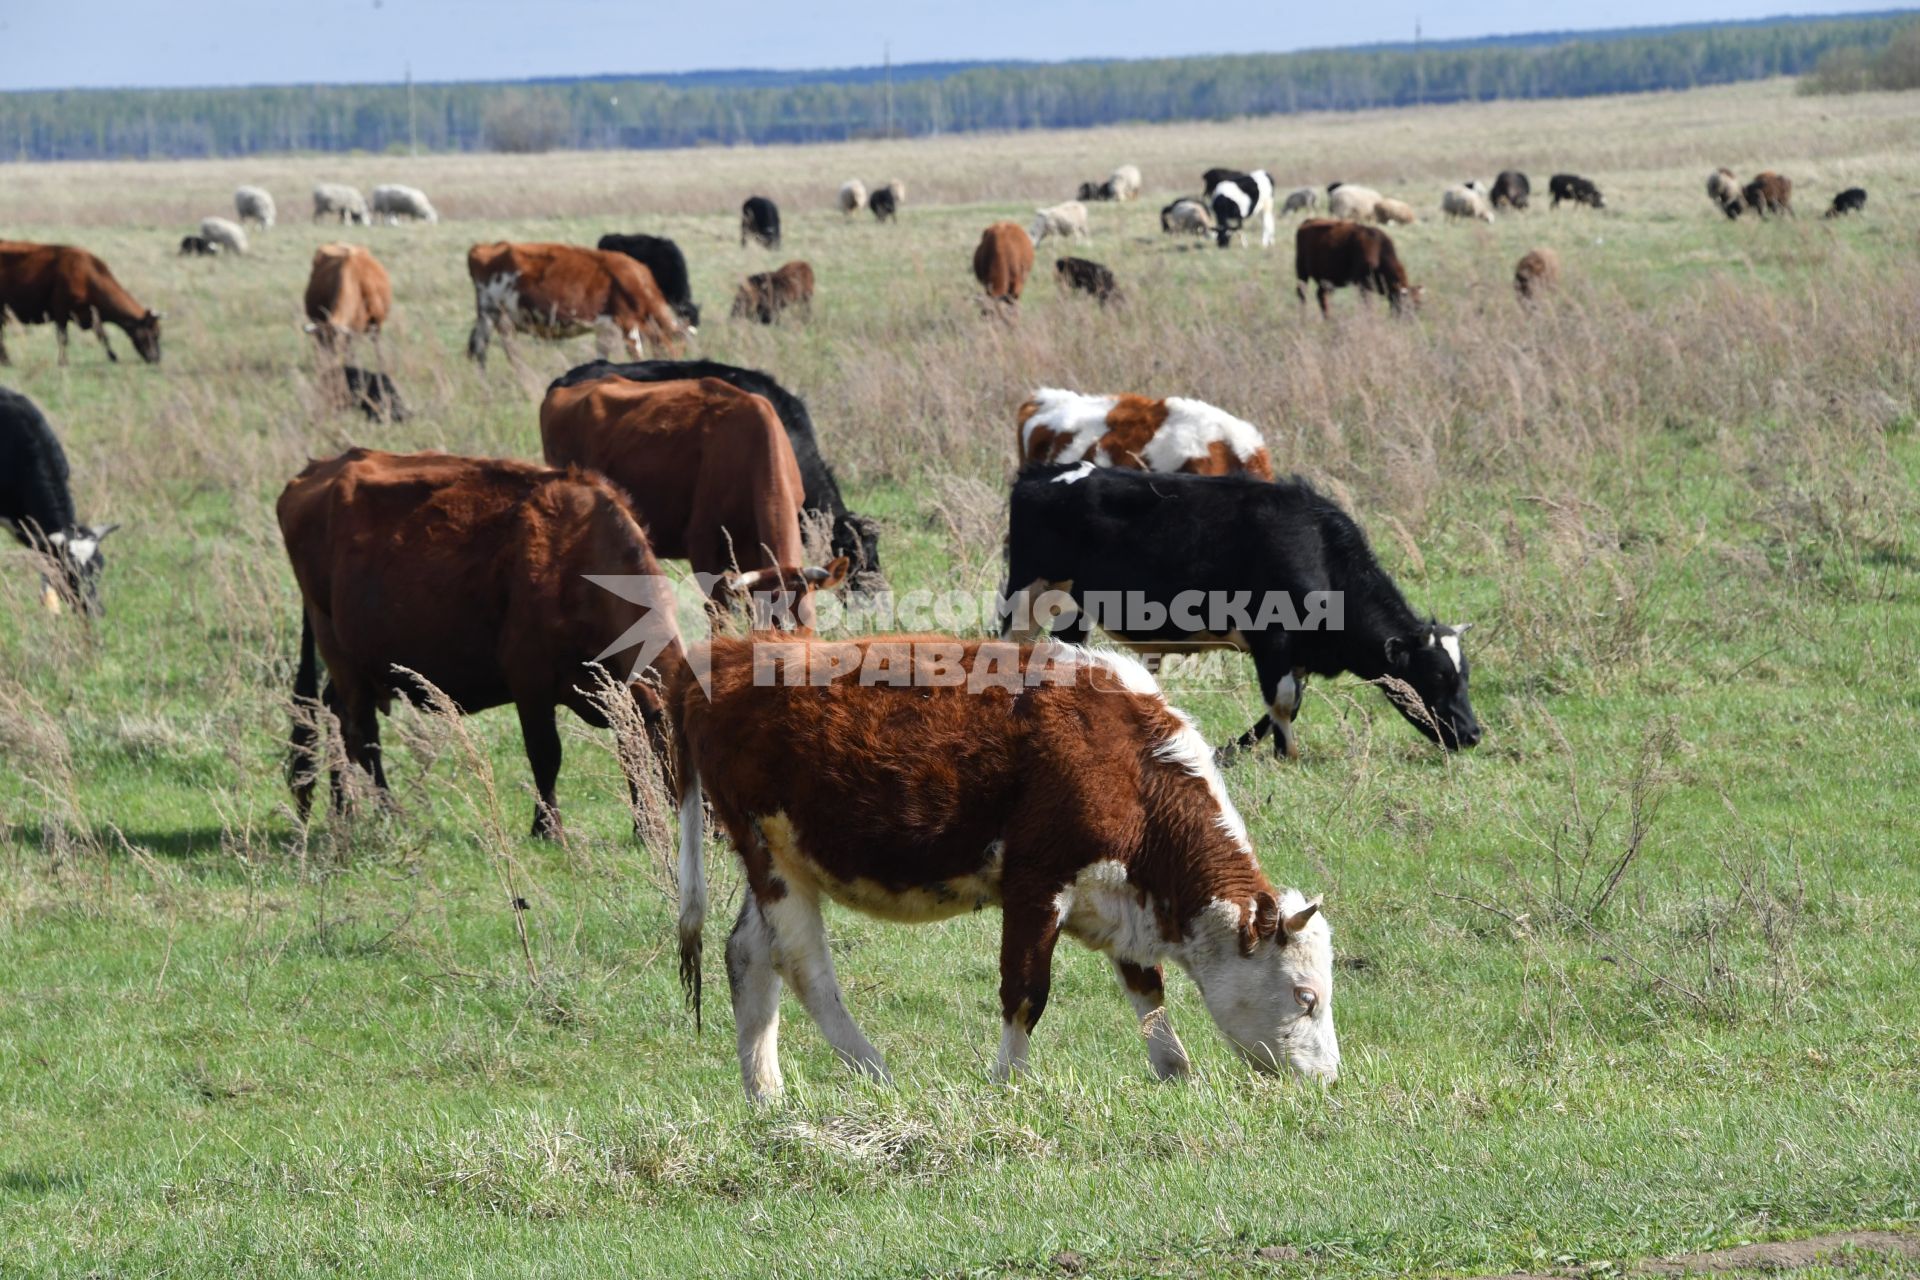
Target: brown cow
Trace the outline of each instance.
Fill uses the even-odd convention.
[[[107,322],[121,327],[146,363],[160,362],[160,314],[140,305],[118,282],[104,262],[90,252],[70,246],[0,241],[0,366],[11,363],[4,342],[5,323],[10,316],[23,324],[54,323],[60,366],[68,363],[68,323],[94,331],[109,360],[118,362],[105,330]]]
[[[1399,260],[1391,237],[1377,228],[1340,220],[1314,219],[1303,222],[1296,232],[1296,294],[1304,305],[1308,280],[1317,282],[1317,298],[1324,316],[1329,313],[1328,299],[1335,289],[1349,285],[1385,296],[1397,314],[1407,302],[1418,304],[1421,290],[1408,284],[1407,273]]]
[[[1745,203],[1763,218],[1770,213],[1792,214],[1791,201],[1792,181],[1770,170],[1759,174],[1745,187],[1743,192]]]
[[[800,307],[810,320],[815,281],[813,269],[808,262],[796,260],[784,264],[775,271],[753,274],[738,288],[730,314],[736,319],[750,317],[763,324],[772,324],[790,307]]]
[[[1271,480],[1273,475],[1269,454],[1257,427],[1202,401],[1177,397],[1158,400],[1136,395],[1093,396],[1056,388],[1041,388],[1019,408],[1016,450],[1022,465],[1082,462],[1141,470],[1216,475],[1245,473]]]
[[[1034,243],[1024,228],[1012,222],[1001,222],[990,225],[984,232],[975,253],[973,263],[974,274],[991,299],[1010,304],[1017,303],[1034,263]]]
[[[520,327],[547,339],[562,339],[595,332],[600,355],[609,356],[622,343],[635,359],[643,357],[643,340],[672,354],[680,351],[684,323],[666,302],[648,268],[622,253],[551,243],[501,242],[473,245],[467,259],[475,293],[477,318],[469,342],[469,355],[484,366],[490,332],[497,329],[503,336]]]
[[[1189,972],[1219,1030],[1252,1065],[1333,1080],[1340,1060],[1332,1007],[1332,938],[1318,902],[1267,880],[1203,738],[1135,660],[1076,647],[924,637],[863,637],[852,642],[719,640],[695,653],[708,659],[704,686],[686,662],[668,674],[675,779],[680,791],[681,979],[698,1008],[705,897],[701,800],[708,799],[746,869],[747,891],[725,950],[744,1086],[756,1100],[781,1091],[776,1019],[783,976],[843,1062],[886,1080],[884,1060],[847,1013],[821,918],[822,898],[888,920],[914,924],[1001,907],[999,1079],[1026,1069],[1030,1035],[1048,1003],[1053,948],[1062,933],[1109,957],[1139,1020],[1153,1071],[1163,1078],[1186,1073],[1189,1056],[1166,1018],[1162,964],[1169,959]]]
[[[465,714],[514,703],[538,795],[533,833],[556,837],[561,830],[554,790],[562,756],[553,712],[566,705],[591,724],[605,725],[605,715],[588,694],[596,661],[625,681],[661,653],[679,656],[680,642],[669,593],[638,588],[624,595],[587,581],[585,574],[618,575],[639,583],[665,584],[645,534],[620,494],[603,477],[520,462],[432,454],[391,454],[356,448],[332,459],[312,462],[284,489],[277,506],[279,522],[303,599],[301,654],[294,695],[304,708],[295,721],[290,775],[303,819],[311,802],[319,730],[311,715],[317,693],[316,646],[330,678],[324,702],[340,719],[346,757],[385,788],[376,711],[388,709],[394,696],[420,697],[420,687],[402,668],[434,684]],[[657,727],[658,704],[636,684],[643,714]]]
[[[550,387],[539,412],[544,457],[553,466],[577,465],[599,471],[625,490],[649,531],[655,553],[663,558],[687,559],[697,574],[723,575],[737,566],[798,571],[805,560],[800,521],[805,485],[779,414],[766,399],[715,378],[654,383],[611,377]]]
[[[1555,287],[1559,277],[1559,257],[1551,248],[1537,248],[1530,251],[1520,259],[1515,268],[1514,283],[1518,295],[1522,301],[1530,300]]]
[[[306,331],[315,335],[325,349],[332,350],[339,340],[363,332],[376,341],[392,307],[392,283],[383,265],[364,247],[342,243],[329,243],[315,251],[305,296]]]

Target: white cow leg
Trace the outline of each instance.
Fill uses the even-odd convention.
[[[1146,1041],[1150,1065],[1158,1079],[1167,1079],[1186,1075],[1191,1067],[1187,1051],[1172,1027],[1165,1008],[1163,974],[1158,966],[1147,967],[1116,959],[1114,963],[1116,974],[1136,1014],[1142,1034]]]
[[[839,1057],[850,1066],[877,1080],[892,1082],[881,1055],[850,1017],[833,965],[817,900],[788,885],[787,892],[775,901],[761,904],[763,913],[771,929],[773,948],[778,964],[805,1007]]]
[[[1305,673],[1297,669],[1281,679],[1277,687],[1274,700],[1269,708],[1269,715],[1274,725],[1276,740],[1276,753],[1290,759],[1298,759],[1299,751],[1294,723],[1304,698]]]
[[[772,932],[756,898],[749,889],[726,946],[726,961],[737,1033],[738,1052],[744,1087],[753,1101],[764,1101],[776,1097],[784,1090],[778,1059],[779,1004],[782,983],[774,962]]]
[[[1003,1031],[993,1077],[995,1083],[1005,1083],[1015,1076],[1027,1073],[1030,1038],[1030,1032],[1017,1020],[1005,1020],[1003,1024]]]

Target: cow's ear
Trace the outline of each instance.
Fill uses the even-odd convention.
[[[97,542],[102,541],[121,526],[118,522],[102,525],[91,525],[86,527],[89,534]]]
[[[1262,940],[1269,940],[1277,935],[1281,926],[1281,920],[1278,901],[1271,892],[1262,891],[1253,896],[1250,910],[1243,918],[1241,929],[1241,954],[1251,954]]]
[[[1406,650],[1406,643],[1402,637],[1392,636],[1387,639],[1384,647],[1386,659],[1390,665],[1399,665],[1405,660]]]
[[[1286,918],[1283,925],[1286,936],[1292,936],[1304,930],[1312,918],[1322,910],[1322,901],[1317,898],[1307,903],[1305,907]]]
[[[813,567],[804,568],[802,572],[804,580],[817,591],[834,591],[845,582],[851,567],[850,560],[845,555],[836,557],[825,568]]]

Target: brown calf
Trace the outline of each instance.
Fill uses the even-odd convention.
[[[666,302],[647,267],[622,253],[551,243],[511,243],[474,244],[468,255],[469,274],[475,288],[476,322],[469,341],[469,355],[484,366],[490,334],[497,329],[503,336],[519,327],[551,340],[594,332],[603,357],[622,345],[635,359],[643,357],[643,342],[677,354],[684,334],[684,323]]]
[[[737,290],[731,312],[732,318],[753,318],[763,324],[772,324],[790,307],[800,307],[810,320],[815,283],[814,273],[809,263],[795,259],[773,271],[751,275]]]
[[[1407,273],[1399,260],[1391,237],[1377,228],[1343,220],[1315,219],[1303,222],[1296,232],[1296,294],[1304,304],[1308,280],[1316,281],[1319,307],[1326,316],[1330,294],[1339,287],[1356,284],[1362,291],[1385,295],[1396,314],[1408,301],[1417,304],[1421,290],[1408,284]]]
[[[973,259],[973,272],[990,299],[1010,304],[1017,303],[1034,264],[1034,244],[1026,229],[1012,222],[1001,222],[990,225],[983,233]]]
[[[1792,215],[1791,201],[1792,183],[1790,179],[1771,171],[1759,173],[1745,188],[1743,192],[1745,203],[1763,217],[1771,213]]]
[[[68,324],[94,332],[110,361],[117,361],[104,327],[109,322],[122,328],[146,363],[160,362],[160,314],[141,305],[119,284],[106,264],[91,252],[70,246],[0,241],[0,366],[11,363],[4,342],[6,321],[10,317],[24,324],[51,323],[55,325],[59,365],[68,364]]]
[[[1559,257],[1551,248],[1535,248],[1522,257],[1516,265],[1514,276],[1514,284],[1518,295],[1523,301],[1532,299],[1556,286],[1559,278]]]
[[[1091,396],[1056,388],[1037,389],[1018,411],[1017,451],[1021,465],[1088,461],[1100,465],[1152,471],[1221,475],[1241,472],[1272,480],[1270,455],[1257,428],[1203,401],[1174,397],[1158,400],[1136,395]]]
[[[305,328],[329,351],[342,339],[363,333],[376,340],[392,308],[392,286],[387,272],[369,250],[356,244],[330,243],[315,251],[304,301],[309,322]]]

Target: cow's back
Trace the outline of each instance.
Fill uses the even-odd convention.
[[[974,274],[991,297],[1018,300],[1033,265],[1033,242],[1024,229],[1010,222],[992,224],[984,233],[974,258]]]

